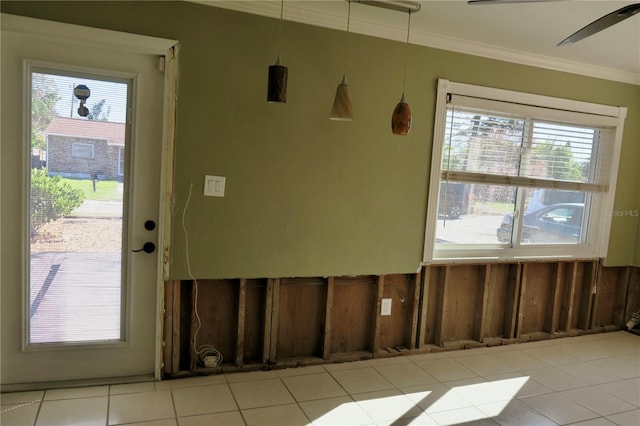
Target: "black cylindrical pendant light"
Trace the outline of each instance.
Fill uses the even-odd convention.
[[[268,75],[267,103],[286,103],[287,95],[287,88],[288,68],[280,63],[280,56],[278,56],[275,64],[269,66]],[[284,0],[281,0],[281,4],[279,34],[279,40],[278,44],[280,44],[282,29],[283,14]]]
[[[287,86],[288,68],[280,64],[280,57],[278,56],[276,63],[273,65],[269,66],[268,79],[268,86],[267,103],[286,103],[287,91]]]

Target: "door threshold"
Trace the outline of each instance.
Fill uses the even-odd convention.
[[[117,377],[88,379],[59,381],[26,383],[14,384],[0,384],[0,393],[4,393],[28,391],[51,389],[56,389],[80,387],[97,386],[150,382],[156,380],[153,374],[148,375]]]

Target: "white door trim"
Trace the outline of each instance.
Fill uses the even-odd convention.
[[[156,251],[158,261],[156,293],[155,350],[155,379],[160,380],[162,369],[162,346],[163,314],[165,267],[168,263],[168,249],[170,245],[171,225],[170,207],[173,194],[173,170],[175,115],[177,88],[177,41],[173,40],[88,27],[6,14],[0,14],[2,30],[26,36],[43,37],[73,45],[96,47],[123,52],[152,55],[159,55],[158,65],[164,73],[162,152],[161,164],[162,176],[159,192],[160,198],[158,228],[158,247],[163,249]]]

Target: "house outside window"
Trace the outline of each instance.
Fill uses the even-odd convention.
[[[94,158],[94,145],[85,143],[72,143],[72,158],[80,158],[89,159]]]
[[[626,109],[464,84],[440,80],[438,85],[429,204],[426,227],[424,262],[545,258],[591,258],[604,257],[608,246],[609,232],[622,133]]]

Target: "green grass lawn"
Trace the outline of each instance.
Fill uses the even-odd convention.
[[[98,181],[96,185],[96,192],[93,191],[93,184],[92,180],[87,180],[69,179],[63,178],[62,180],[74,188],[82,190],[85,195],[85,199],[90,200],[113,201],[122,201],[122,192],[118,189],[119,183],[115,181]]]
[[[514,205],[510,203],[487,202],[479,201],[475,203],[475,206],[480,207],[490,212],[503,214],[508,213],[512,213],[514,209]]]

